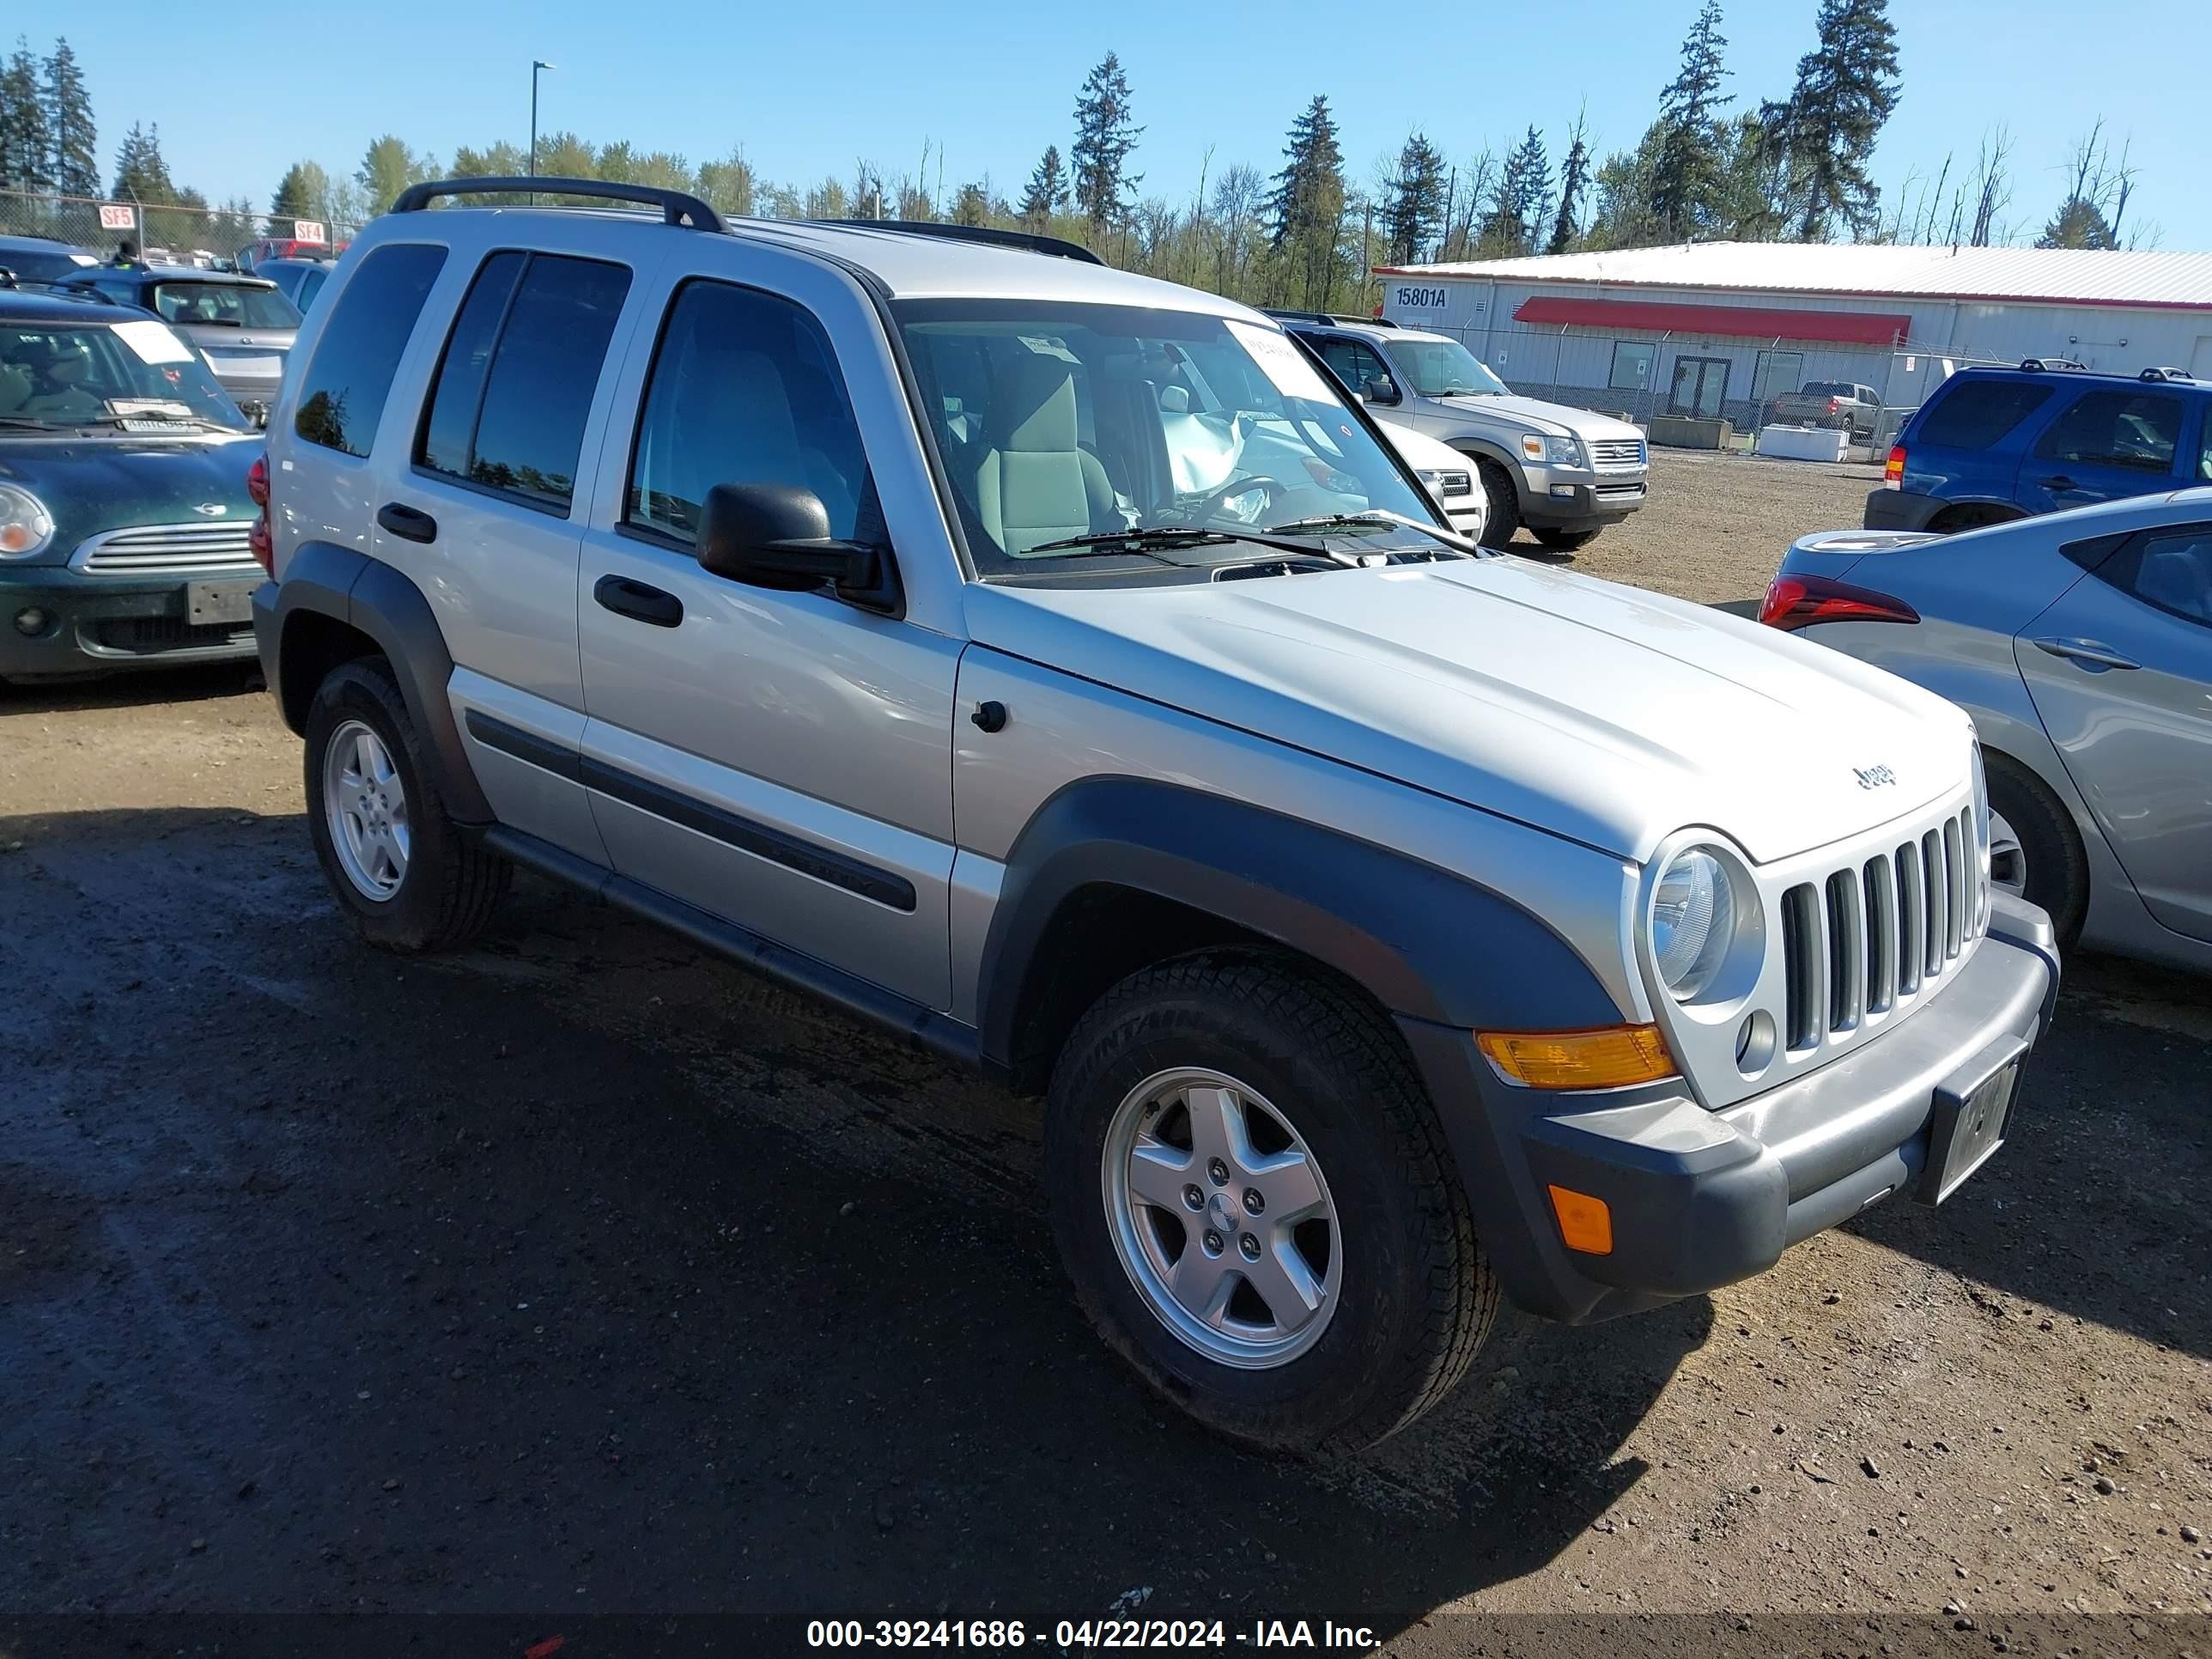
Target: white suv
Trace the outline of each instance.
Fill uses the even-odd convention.
[[[1279,310],[1269,313],[1320,355],[1334,374],[1380,420],[1443,441],[1473,465],[1487,498],[1486,544],[1504,548],[1524,525],[1540,544],[1555,551],[1573,552],[1644,504],[1648,490],[1648,445],[1640,428],[1608,416],[1516,394],[1457,339],[1382,320]]]
[[[459,945],[486,924],[516,865],[581,890],[1042,1099],[1043,1219],[1105,1340],[1181,1407],[1245,1440],[1297,1447],[1368,1443],[1412,1420],[1462,1374],[1504,1295],[1551,1318],[1588,1322],[1729,1283],[1889,1194],[1936,1202],[1992,1152],[2058,979],[2046,920],[1990,887],[1987,813],[1972,728],[1956,708],[1902,682],[1747,621],[1468,547],[1314,357],[1263,316],[1218,298],[1108,270],[1070,245],[946,228],[721,221],[690,197],[592,181],[535,180],[536,189],[649,201],[660,216],[570,207],[424,209],[434,198],[527,190],[512,179],[416,186],[354,244],[308,320],[268,439],[273,575],[254,601],[267,678],[304,745],[310,832],[339,906],[368,940],[404,952]]]

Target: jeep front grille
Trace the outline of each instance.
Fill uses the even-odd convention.
[[[227,575],[258,573],[248,544],[250,520],[242,514],[235,520],[139,526],[105,532],[82,543],[70,560],[72,567],[87,574],[178,576]]]
[[[1643,440],[1611,440],[1592,441],[1590,446],[1594,465],[1600,468],[1643,466],[1647,463],[1646,446]]]
[[[1985,923],[1986,892],[1979,874],[1972,810],[1968,808],[1860,864],[1833,870],[1820,881],[1799,883],[1783,894],[1781,915],[1785,988],[1784,1027],[1786,1045],[1792,1052],[1816,1048],[1832,1035],[1852,1031],[1868,1017],[1888,1013],[1933,989]]]

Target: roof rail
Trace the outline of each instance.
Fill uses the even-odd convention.
[[[1262,313],[1280,320],[1335,325],[1364,326],[1395,330],[1400,325],[1388,319],[1346,313],[1332,313],[1281,307],[1261,307]]]
[[[2196,377],[2189,372],[2176,367],[2154,367],[2144,368],[2138,379],[2147,382],[2194,382]]]
[[[408,186],[393,202],[388,211],[400,213],[423,210],[437,198],[471,195],[532,193],[586,197],[660,207],[665,224],[719,233],[726,229],[720,216],[704,202],[685,192],[643,185],[542,175],[531,177],[480,177],[430,181]]]
[[[2057,357],[2045,358],[2028,358],[2022,361],[2018,368],[2023,372],[2069,371],[2085,371],[2087,365],[2078,361]]]
[[[1098,265],[1105,264],[1098,255],[1079,244],[1048,235],[980,226],[966,226],[942,222],[848,218],[826,218],[802,221],[799,222],[928,236],[1017,249]]]

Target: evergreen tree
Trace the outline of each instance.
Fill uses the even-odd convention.
[[[50,173],[52,187],[61,194],[85,198],[98,197],[100,189],[96,128],[82,72],[66,39],[59,39],[45,64],[44,95],[52,146]]]
[[[1509,153],[1500,172],[1481,235],[1482,252],[1492,254],[1521,255],[1531,252],[1550,204],[1551,179],[1549,162],[1540,132],[1532,123],[1521,143]]]
[[[1586,114],[1579,114],[1571,137],[1571,147],[1563,167],[1557,215],[1544,251],[1550,254],[1567,253],[1579,234],[1582,198],[1589,181],[1590,154],[1586,134]]]
[[[118,200],[165,203],[173,199],[176,192],[160,149],[158,125],[148,129],[135,123],[118,149],[112,195]]]
[[[1053,215],[1063,210],[1068,199],[1069,187],[1057,145],[1048,145],[1030,180],[1018,208],[1022,217],[1033,229],[1042,230]]]
[[[986,185],[980,182],[969,182],[959,185],[953,206],[952,222],[965,227],[981,227],[988,224],[991,215],[991,204]]]
[[[291,234],[295,220],[318,218],[331,193],[329,177],[319,164],[307,161],[295,162],[283,176],[271,201],[270,234],[274,237]]]
[[[2078,194],[2069,196],[2047,224],[2034,245],[2039,248],[2060,248],[2109,250],[2118,246],[2115,235],[2098,204]]]
[[[1338,273],[1340,230],[1346,196],[1340,145],[1325,95],[1316,94],[1291,125],[1285,149],[1285,167],[1273,177],[1274,188],[1266,209],[1271,225],[1271,245],[1282,257],[1282,278],[1286,286],[1295,283],[1305,307],[1326,310]]]
[[[1786,161],[1789,194],[1796,236],[1805,241],[1824,240],[1838,228],[1867,234],[1877,223],[1879,193],[1868,169],[1882,127],[1896,106],[1899,92],[1895,27],[1887,15],[1887,0],[1820,0],[1816,49],[1801,58],[1780,138]]]
[[[1657,125],[1661,135],[1653,172],[1651,210],[1668,240],[1688,240],[1711,234],[1725,165],[1724,129],[1717,112],[1723,102],[1721,84],[1728,74],[1721,55],[1728,42],[1720,32],[1722,13],[1719,0],[1706,0],[1682,46],[1679,76],[1663,90]]]
[[[52,138],[36,64],[23,37],[19,36],[15,52],[0,68],[0,188],[36,192],[51,189]]]
[[[1143,129],[1133,125],[1131,90],[1116,54],[1109,52],[1085,80],[1075,112],[1077,136],[1071,152],[1074,203],[1096,233],[1124,216],[1143,176],[1127,174],[1127,162]]]
[[[1415,131],[1406,140],[1389,183],[1382,216],[1388,257],[1392,264],[1408,264],[1422,257],[1422,251],[1432,245],[1441,228],[1444,207],[1444,163],[1442,155],[1423,133]]]

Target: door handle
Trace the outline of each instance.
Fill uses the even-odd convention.
[[[402,503],[392,502],[380,507],[376,516],[379,526],[392,535],[416,543],[428,544],[434,541],[437,532],[436,520],[428,514]]]
[[[2039,487],[2056,491],[2071,492],[2078,489],[2075,481],[2063,474],[2039,480]]]
[[[2037,638],[2032,642],[2049,654],[2075,662],[2095,672],[2109,669],[2132,670],[2139,668],[2140,664],[2100,641],[2075,638]]]
[[[684,614],[682,602],[675,594],[617,574],[602,575],[594,586],[593,596],[598,604],[610,611],[657,627],[673,628],[680,625]]]

